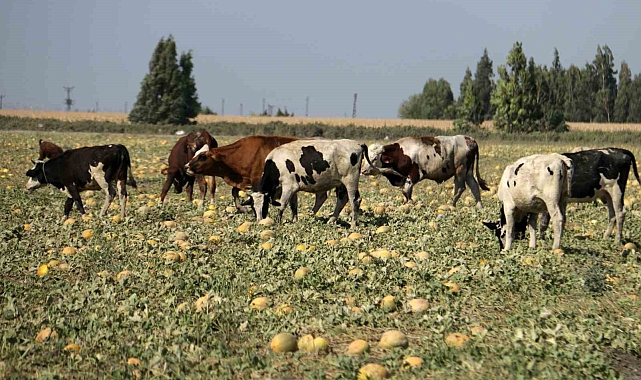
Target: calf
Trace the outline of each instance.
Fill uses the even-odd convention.
[[[574,169],[572,161],[567,157],[557,154],[535,155],[522,158],[506,168],[502,176],[498,191],[498,197],[502,203],[500,211],[500,220],[496,222],[483,222],[487,227],[494,231],[499,240],[500,249],[510,250],[514,237],[515,224],[526,222],[528,227],[530,238],[529,247],[536,248],[536,226],[539,213],[548,212],[553,220],[554,234],[553,250],[559,248],[563,230],[567,201],[570,196],[570,187]]]
[[[221,177],[231,187],[235,205],[240,212],[248,212],[241,204],[239,197],[239,190],[244,189],[250,189],[257,190],[260,182],[267,155],[274,149],[282,145],[298,140],[297,138],[280,136],[250,136],[225,146],[210,149],[206,146],[202,147],[189,162],[186,166],[187,173]],[[327,194],[319,193],[316,197],[316,202],[312,211],[316,213],[327,198]]]
[[[180,138],[176,143],[172,149],[168,159],[168,167],[160,172],[167,176],[161,191],[161,195],[160,200],[162,205],[169,190],[173,183],[176,194],[180,194],[186,184],[187,199],[191,203],[193,195],[193,184],[197,180],[200,190],[200,207],[203,203],[207,192],[207,187],[211,187],[210,196],[210,203],[213,203],[216,187],[215,180],[212,176],[206,180],[203,175],[192,175],[187,173],[185,166],[199,149],[204,146],[211,147],[217,147],[217,142],[205,129],[198,132],[193,132]]]
[[[104,215],[116,194],[116,185],[120,199],[120,215],[124,219],[127,193],[126,184],[136,188],[136,183],[131,172],[131,165],[129,153],[125,146],[117,144],[67,150],[57,157],[45,162],[41,161],[33,162],[35,166],[26,173],[29,179],[26,185],[27,190],[31,191],[50,184],[68,195],[63,211],[66,219],[69,215],[74,203],[80,213],[84,216],[85,212],[80,195],[81,191],[104,189],[106,196],[100,215]]]
[[[40,138],[39,143],[39,156],[38,160],[42,161],[46,158],[51,159],[56,157],[63,153],[63,149],[57,145],[53,143],[41,140]]]
[[[631,166],[636,179],[641,184],[637,170],[635,156],[629,150],[614,148],[604,148],[606,149],[583,150],[572,153],[562,154],[573,161],[574,167],[574,174],[571,185],[571,197],[568,202],[590,202],[599,199],[607,205],[609,213],[609,224],[603,236],[604,239],[609,238],[616,222],[617,229],[615,236],[615,243],[620,244],[625,214],[624,209],[624,195]],[[543,214],[541,221],[541,233],[546,231],[549,221],[549,215]]]
[[[352,216],[351,227],[355,228],[359,212],[360,198],[358,188],[362,159],[367,156],[367,146],[351,140],[299,140],[284,145],[273,150],[266,158],[263,172],[258,190],[252,194],[253,206],[259,221],[267,216],[269,202],[279,206],[278,221],[281,221],[284,210],[290,202],[293,215],[293,222],[297,221],[297,200],[296,195],[298,191],[326,194],[331,189],[337,188],[337,201],[333,216],[329,219],[329,223],[335,222],[347,202],[348,198],[351,204]],[[280,199],[276,201],[277,191],[281,189]]]
[[[466,187],[466,183],[470,188],[479,208],[482,208],[479,186],[484,190],[488,190],[486,183],[481,177],[479,171],[479,152],[477,142],[469,136],[457,135],[459,136],[415,137],[403,138],[391,144],[382,146],[375,143],[369,147],[369,157],[374,165],[364,164],[363,174],[370,175],[376,175],[381,168],[393,169],[383,174],[393,186],[400,187],[407,203],[412,201],[412,189],[415,184],[425,179],[429,179],[441,183],[453,177],[455,188],[452,203],[454,207]],[[474,175],[474,166],[476,162],[476,179]]]

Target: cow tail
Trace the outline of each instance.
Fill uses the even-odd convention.
[[[566,167],[566,175],[565,181],[566,190],[568,195],[568,199],[572,195],[571,190],[572,179],[574,174],[574,166],[573,161],[569,158],[561,154],[561,158],[565,167]]]
[[[630,156],[632,161],[632,165],[635,177],[636,178],[638,183],[641,184],[641,181],[639,177],[636,162],[635,157],[633,153],[629,151],[626,150],[625,152]]]
[[[131,162],[128,150],[125,146],[122,146],[122,150],[123,160],[122,164],[126,165],[126,169],[128,172],[128,176],[126,184],[136,189],[137,189],[137,184],[133,176],[133,172],[131,168]]]
[[[374,166],[369,157],[368,150],[368,146],[365,144],[361,144],[361,147],[365,158],[370,167],[374,168]]]
[[[475,154],[475,158],[476,162],[475,164],[476,178],[479,185],[483,190],[487,191],[490,189],[487,185],[485,180],[481,177],[479,169],[479,164],[480,158],[478,146],[477,147]]]

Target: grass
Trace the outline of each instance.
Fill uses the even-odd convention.
[[[438,211],[451,200],[451,180],[441,185],[426,181],[415,187],[415,207],[402,207],[401,194],[381,178],[362,178],[363,212],[357,230],[364,238],[353,241],[345,239],[352,230],[325,223],[333,208],[333,196],[316,217],[309,214],[314,197],[302,195],[299,222],[266,227],[253,223],[245,234],[236,230],[249,217],[225,210],[232,205],[229,188],[219,180],[213,223],[203,222],[203,211],[172,192],[164,209],[155,205],[163,180],[160,170],[176,137],[156,136],[24,132],[0,134],[0,216],[1,232],[0,279],[0,376],[19,378],[169,377],[246,378],[355,378],[359,368],[367,362],[382,363],[395,378],[613,378],[627,374],[625,365],[638,366],[641,347],[640,255],[601,238],[608,218],[604,205],[570,205],[562,255],[550,251],[551,239],[543,240],[537,249],[527,249],[527,241],[518,241],[510,253],[499,253],[495,237],[478,222],[498,217],[498,203],[492,192],[483,193],[484,210],[476,210],[468,190],[455,210]],[[123,142],[130,150],[139,191],[130,189],[128,216],[118,224],[110,219],[119,212],[113,207],[105,219],[98,218],[103,194],[83,198],[93,218],[83,222],[74,209],[75,224],[62,225],[64,195],[47,187],[28,195],[23,188],[40,137],[70,147]],[[568,150],[574,146],[556,143],[523,144],[479,141],[481,175],[494,186],[505,166],[523,155]],[[274,354],[269,348],[270,339],[279,332],[325,337],[330,343],[330,354]],[[637,243],[641,232],[639,186],[631,182],[626,195],[628,211],[623,239]],[[378,347],[378,339],[388,329],[401,329],[409,338],[409,348],[388,351]],[[344,355],[347,345],[354,339],[368,340],[372,350],[360,358]],[[358,256],[378,248],[397,252],[397,257],[364,264]],[[449,333],[466,333],[472,339],[460,348],[447,347],[444,340]],[[430,309],[419,315],[408,312],[407,302],[414,298],[426,298]],[[397,311],[384,312],[379,303],[386,294],[396,296]],[[422,367],[405,371],[402,361],[409,355],[424,358]],[[261,249],[260,231],[273,229],[272,249]],[[249,308],[252,298],[269,297],[270,306],[260,311]],[[184,252],[185,261],[163,259],[167,251]],[[301,280],[293,280],[294,272],[304,266],[312,272]],[[56,333],[37,343],[36,335],[47,327]],[[173,238],[178,231],[188,234],[187,244],[179,245]],[[444,282],[458,283],[461,292],[450,293]],[[38,267],[50,263],[48,275],[37,277]],[[77,247],[76,255],[61,255],[65,246]],[[391,227],[388,233],[374,233],[382,224]],[[381,216],[371,211],[380,204],[386,209]],[[359,277],[347,274],[355,267],[364,271]],[[80,236],[88,228],[95,234],[87,240]],[[163,221],[175,220],[176,228],[166,228]],[[415,255],[423,250],[429,257],[421,261]],[[281,305],[291,305],[291,312],[281,312]],[[415,270],[405,266],[410,260],[418,265]],[[234,141],[230,138],[219,138],[221,144]],[[77,343],[78,351],[63,348]],[[638,155],[636,146],[626,146]],[[208,240],[216,234],[220,242]]]

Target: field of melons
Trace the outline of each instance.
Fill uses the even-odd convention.
[[[605,205],[570,205],[562,252],[552,252],[550,239],[542,240],[538,249],[527,249],[527,241],[519,241],[510,253],[499,253],[496,239],[479,221],[498,217],[498,203],[492,191],[483,193],[485,209],[478,211],[468,190],[455,210],[449,207],[452,180],[440,185],[426,181],[415,187],[415,205],[403,207],[400,192],[380,178],[362,178],[363,213],[357,229],[325,224],[334,206],[333,195],[317,216],[310,215],[313,197],[302,195],[299,222],[279,225],[260,225],[231,208],[230,188],[220,181],[214,205],[200,209],[172,191],[164,208],[156,205],[163,179],[160,171],[176,138],[123,135],[1,133],[0,138],[0,377],[143,378],[365,378],[367,370],[397,378],[560,378],[632,376],[641,363],[641,254],[601,238],[608,218]],[[53,141],[66,148],[120,142],[129,148],[139,189],[131,191],[125,220],[112,219],[118,213],[115,204],[103,220],[97,216],[104,194],[83,195],[90,217],[83,221],[74,209],[73,220],[62,223],[64,194],[47,187],[28,195],[23,186],[40,138]],[[522,156],[540,152],[567,151],[572,145],[520,145],[480,140],[481,176],[495,186],[505,165]],[[629,183],[624,243],[641,243],[641,187]]]

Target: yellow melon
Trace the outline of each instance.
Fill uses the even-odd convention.
[[[361,367],[359,370],[357,378],[359,380],[366,380],[385,379],[389,378],[389,373],[385,367],[379,364],[375,363],[368,363]]]
[[[46,276],[49,272],[49,268],[47,264],[42,264],[37,270],[37,275],[40,277]]]
[[[467,335],[460,333],[452,333],[448,335],[447,335],[445,339],[445,343],[450,347],[461,347],[467,343],[470,339]]]
[[[406,335],[400,331],[396,330],[389,330],[384,333],[380,339],[379,346],[384,349],[403,348],[408,347],[408,341]]]
[[[271,349],[276,353],[294,352],[298,349],[297,344],[296,338],[292,334],[288,333],[281,333],[274,336],[270,344]]]
[[[353,356],[357,356],[369,351],[370,347],[367,341],[363,340],[354,340],[356,341],[351,342],[348,347],[346,353],[348,355]]]

